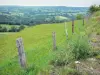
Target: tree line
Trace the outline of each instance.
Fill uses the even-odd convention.
[[[14,26],[10,27],[12,28],[8,28],[6,27],[0,26],[0,32],[18,32],[24,29],[26,27],[22,25],[18,27]]]

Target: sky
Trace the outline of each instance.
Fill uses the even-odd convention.
[[[0,5],[14,5],[27,6],[69,6],[82,7],[88,7],[94,4],[100,5],[98,4],[100,4],[100,0],[0,0]]]

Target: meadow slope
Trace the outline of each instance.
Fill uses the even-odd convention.
[[[59,23],[55,24],[46,24],[38,25],[31,27],[26,28],[22,31],[14,34],[0,34],[0,74],[3,75],[22,75],[23,73],[21,72],[24,72],[19,69],[21,69],[19,64],[18,61],[18,52],[16,46],[16,40],[18,37],[22,37],[24,42],[25,51],[27,59],[27,65],[30,66],[34,65],[39,70],[44,68],[48,66],[49,61],[54,58],[52,48],[52,32],[54,32],[55,30],[56,34],[57,47],[58,49],[63,48],[63,49],[65,48],[67,43],[66,42],[65,27],[65,23]],[[82,21],[78,20],[80,21],[75,21],[75,32],[79,34],[81,29],[82,32],[83,31],[82,22]],[[67,26],[69,37],[72,35],[71,22],[69,22],[68,21]],[[36,73],[38,71],[36,70],[33,71],[37,71],[35,72],[33,73]]]

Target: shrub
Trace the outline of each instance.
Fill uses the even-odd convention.
[[[2,32],[2,26],[0,26],[0,32]]]
[[[91,56],[92,56],[91,48],[88,42],[88,38],[85,36],[79,36],[74,34],[72,37],[73,38],[68,39],[67,42],[67,48],[66,49],[60,48],[59,47],[55,54],[57,56],[55,57],[57,58],[53,59],[52,64],[58,66],[63,66],[69,64],[70,62],[82,59],[85,59]]]
[[[76,19],[79,20],[83,19],[83,15],[81,14],[77,14]]]
[[[83,75],[81,73],[76,70],[72,68],[68,68],[67,71],[67,75]]]
[[[91,50],[88,40],[88,38],[84,36],[79,36],[75,35],[75,37],[73,34],[74,38],[72,38],[69,44],[70,44],[70,50],[75,60],[85,59],[86,58],[90,56],[90,52]]]
[[[7,32],[7,28],[5,27],[3,27],[2,30],[2,32]]]
[[[9,31],[10,32],[18,32],[18,29],[14,26],[13,25]]]
[[[19,27],[19,31],[24,29],[25,27],[26,26],[22,25]]]
[[[54,58],[51,62],[51,64],[53,64],[55,66],[63,66],[69,64],[73,59],[72,52],[71,54],[70,50],[62,48],[60,48],[58,47],[56,52],[54,54],[55,57]]]
[[[0,32],[7,32],[8,31],[6,27],[4,27],[0,26]]]
[[[96,34],[99,35],[100,35],[100,31],[98,29]]]
[[[95,59],[100,59],[100,55],[99,55],[95,57],[97,58]]]

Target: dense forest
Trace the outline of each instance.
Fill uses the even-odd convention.
[[[57,6],[41,6],[43,7],[37,6],[0,6],[0,24],[4,24],[15,25],[33,25],[47,23],[57,23],[67,21],[69,21],[73,19],[76,19],[77,14],[80,14],[85,15],[87,13],[88,7],[73,7]]]

